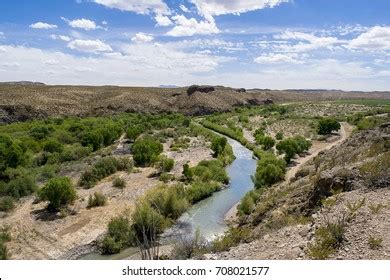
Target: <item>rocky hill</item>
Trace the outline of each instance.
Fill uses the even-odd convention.
[[[372,259],[390,259],[390,172],[390,122],[377,128],[356,133],[342,144],[320,154],[304,166],[290,182],[285,182],[265,190],[259,199],[253,213],[241,218],[239,227],[249,229],[251,233],[249,238],[245,242],[222,253],[204,255],[209,259]]]
[[[38,83],[23,82],[19,83],[0,83],[0,123],[53,116],[61,116],[70,115],[81,116],[105,114],[110,114],[118,112],[147,112],[151,113],[168,112],[181,112],[185,114],[198,115],[221,111],[229,111],[235,106],[251,105],[274,102],[351,99],[390,99],[390,92],[375,92],[369,93],[363,92],[319,91],[279,91],[255,89],[251,90],[235,89],[218,86],[207,92],[198,91],[188,94],[188,88],[150,88],[106,86],[99,87],[85,86],[49,86]]]

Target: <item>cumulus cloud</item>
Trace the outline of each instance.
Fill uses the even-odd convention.
[[[163,0],[91,0],[94,2],[106,6],[106,7],[118,9],[124,11],[128,11],[137,13],[142,14],[148,14],[152,12],[158,14],[163,14],[161,15],[169,14],[169,7],[165,4]]]
[[[97,26],[95,22],[91,20],[82,18],[81,19],[69,20],[63,17],[61,18],[68,23],[70,27],[81,29],[88,31],[90,30],[94,30],[99,28],[101,27]]]
[[[58,27],[57,25],[53,24],[46,23],[42,22],[37,22],[32,24],[28,27],[35,29],[54,29]]]
[[[134,42],[138,42],[136,43],[143,42],[149,42],[153,40],[154,39],[153,36],[140,32],[138,33],[133,37],[130,39]]]
[[[190,0],[197,8],[199,13],[209,19],[213,16],[228,14],[238,14],[256,10],[267,8],[272,8],[284,2],[289,2],[289,0],[255,0],[237,1],[215,0]]]
[[[94,53],[109,52],[113,51],[111,47],[105,43],[100,40],[86,40],[78,39],[72,41],[68,43],[68,47],[73,50],[76,50],[84,52]]]
[[[169,17],[162,15],[159,14],[155,16],[155,19],[157,23],[157,26],[169,26],[173,24],[173,23],[169,18]]]
[[[207,35],[219,33],[219,30],[216,25],[214,20],[209,21],[207,20],[203,20],[199,21],[194,18],[187,18],[183,15],[177,15],[172,17],[172,19],[175,23],[176,26],[167,33],[167,35],[176,37],[185,36],[192,36],[196,34],[203,35]]]
[[[255,62],[259,64],[267,64],[286,63],[298,63],[297,56],[296,54],[288,54],[272,53],[268,53],[270,54],[265,54],[258,57],[254,59],[254,63]]]
[[[390,51],[390,26],[380,27],[382,26],[376,26],[371,28],[367,32],[363,33],[359,36],[349,42],[348,47],[352,49],[360,49],[370,51]]]

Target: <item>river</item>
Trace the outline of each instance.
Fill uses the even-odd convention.
[[[248,149],[235,140],[227,138],[229,143],[232,147],[236,159],[226,169],[230,182],[228,187],[214,194],[210,197],[194,205],[184,214],[178,219],[176,224],[165,232],[162,237],[162,243],[167,244],[171,243],[181,238],[191,236],[198,230],[202,237],[210,241],[224,233],[228,227],[224,219],[226,214],[247,192],[253,188],[253,184],[251,176],[255,174],[256,168],[256,161],[253,157],[253,153]],[[79,259],[90,260],[96,259],[105,260],[116,260],[129,258],[137,252],[137,248],[128,248],[120,253],[112,255],[101,255],[98,253],[90,253],[79,258]]]

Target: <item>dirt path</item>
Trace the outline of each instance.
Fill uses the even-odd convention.
[[[337,141],[329,142],[318,141],[314,141],[312,146],[310,150],[309,149],[309,154],[308,156],[299,158],[295,161],[297,164],[288,170],[285,179],[288,183],[291,180],[302,167],[302,166],[315,157],[321,152],[327,150],[331,149],[331,148],[340,144],[350,136],[352,132],[353,128],[353,126],[345,122],[342,122],[341,125],[340,133],[340,137]]]

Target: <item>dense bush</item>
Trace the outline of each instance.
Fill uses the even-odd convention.
[[[88,203],[88,208],[98,207],[106,205],[107,201],[106,197],[102,194],[98,192],[93,193],[95,194],[89,196]]]
[[[220,184],[216,182],[210,182],[194,181],[186,190],[186,195],[190,203],[193,204],[202,200],[210,196],[215,192],[220,190],[221,188]]]
[[[14,203],[14,199],[12,197],[6,196],[4,197],[0,197],[0,211],[7,212],[11,210],[15,207]]]
[[[96,151],[103,146],[103,141],[104,139],[102,134],[98,131],[92,131],[85,133],[82,138],[81,142],[83,146],[88,146],[92,147],[93,151]]]
[[[212,141],[211,148],[212,149],[214,153],[213,156],[216,158],[218,158],[224,151],[227,144],[227,139],[224,137],[219,137],[217,138],[216,138]]]
[[[323,118],[319,120],[319,121],[317,129],[317,133],[321,135],[327,135],[331,133],[332,131],[336,131],[340,129],[341,127],[340,123],[336,120],[331,118]]]
[[[222,236],[214,240],[212,244],[212,251],[217,252],[222,252],[227,250],[234,246],[238,245],[240,242],[244,241],[248,238],[250,234],[250,230],[246,228],[230,228],[227,233],[226,233]]]
[[[101,159],[94,164],[93,167],[85,171],[81,176],[79,181],[79,185],[86,188],[90,188],[94,186],[97,182],[104,178],[117,172],[118,171],[127,171],[131,170],[133,163],[127,158],[123,158],[107,157]]]
[[[165,183],[168,183],[169,181],[173,181],[175,177],[173,176],[175,175],[166,172],[162,172],[159,177],[159,181],[161,181]]]
[[[311,142],[305,139],[304,137],[300,136],[296,136],[294,137],[285,139],[279,142],[276,146],[276,147],[279,152],[280,153],[285,155],[285,159],[288,164],[294,156],[298,154],[302,154],[304,152],[308,151],[311,146]]]
[[[258,135],[257,134],[256,139],[257,144],[261,145],[264,150],[268,150],[272,148],[275,145],[275,141],[272,137],[268,136],[264,136]]]
[[[54,130],[53,128],[48,126],[43,125],[39,125],[30,129],[29,133],[31,137],[32,137],[37,140],[39,140],[46,139]]]
[[[254,183],[256,188],[260,188],[265,186],[269,186],[282,180],[283,180],[285,172],[285,162],[277,158],[274,154],[270,153],[263,153],[257,165],[256,173],[254,177]]]
[[[71,203],[77,198],[76,191],[71,181],[68,177],[58,177],[52,179],[39,191],[39,195],[40,199],[45,201],[49,201],[48,208],[52,210],[58,210],[62,207],[67,205]]]
[[[226,184],[229,182],[229,178],[223,165],[220,160],[211,160],[209,161],[203,160],[195,167],[191,168],[192,171],[194,176],[199,180],[206,182],[214,181]]]
[[[0,229],[0,260],[5,260],[9,259],[10,255],[5,244],[6,243],[10,241],[11,241],[11,237],[8,231],[8,228],[7,228],[3,227],[5,228]]]
[[[32,194],[36,189],[37,188],[34,180],[31,176],[25,175],[21,175],[23,176],[18,176],[17,178],[13,179],[7,183],[3,182],[2,184],[0,181],[0,195],[3,196],[10,196],[16,199]]]
[[[64,149],[64,148],[62,144],[55,140],[49,140],[44,143],[43,150],[50,153],[56,153],[54,152],[61,153]]]
[[[10,139],[12,138],[2,135],[0,135],[0,177],[5,170],[10,167],[15,168],[23,162],[24,156],[24,152],[21,146],[15,142]]]
[[[158,141],[154,139],[149,137],[146,137],[141,139],[137,139],[137,140],[132,147],[132,151],[134,160],[137,165],[140,166],[149,166],[153,164],[157,161],[160,154],[162,153],[163,149],[163,145]]]
[[[133,231],[131,223],[129,219],[123,216],[112,218],[108,225],[108,231],[106,235],[101,244],[102,250],[104,254],[114,254],[119,252],[126,247],[134,244],[135,240],[134,231]]]
[[[240,203],[237,208],[238,209],[238,213],[241,217],[243,215],[247,215],[251,214],[255,207],[255,204],[259,197],[259,195],[258,191],[254,190],[250,190],[241,200]]]
[[[276,140],[281,140],[285,137],[284,136],[282,132],[278,132],[278,134],[277,132],[275,136]]]
[[[145,128],[140,125],[133,125],[129,127],[126,132],[126,135],[129,140],[134,141],[143,133],[145,132]]]

